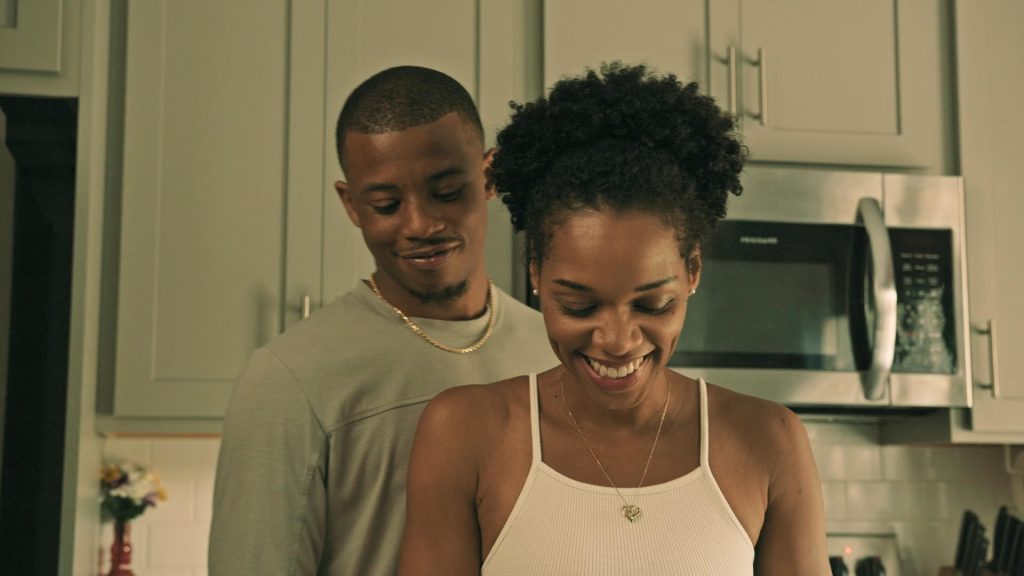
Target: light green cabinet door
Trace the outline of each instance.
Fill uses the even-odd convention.
[[[276,0],[222,0],[212,3],[195,0],[145,0],[127,5],[121,222],[114,415],[136,417],[221,417],[232,385],[251,351],[282,330],[285,314],[286,164],[289,15],[287,3]]]
[[[632,2],[594,2],[587,0],[549,0],[544,3],[544,83],[547,88],[563,76],[579,75],[586,68],[598,68],[602,62],[618,60],[628,64],[644,63],[663,73],[674,73],[683,81],[704,84],[708,59],[705,28],[706,12],[704,0],[639,0]]]
[[[323,301],[324,305],[354,287],[359,279],[368,277],[374,269],[373,261],[358,229],[351,224],[335,191],[334,182],[343,178],[336,155],[333,129],[338,113],[347,96],[361,82],[378,71],[397,65],[419,65],[441,70],[459,81],[475,96],[478,90],[478,71],[477,2],[473,0],[440,0],[432,2],[410,2],[403,0],[328,0],[326,8],[326,50],[322,145],[323,171]]]
[[[709,44],[711,52],[711,94],[727,102],[731,90],[735,90],[744,139],[756,161],[897,167],[943,173],[951,170],[951,66],[952,44],[949,37],[948,6],[941,0],[868,0],[853,2],[821,2],[817,0],[736,0],[709,2]],[[730,66],[728,54],[736,54]]]
[[[975,376],[974,405],[971,411],[970,426],[981,441],[987,433],[1017,433],[1015,438],[1004,441],[1024,444],[1024,356],[1021,352],[1024,339],[1024,299],[1020,298],[1024,281],[1024,262],[1019,253],[1024,241],[1024,195],[1021,190],[1024,172],[1019,153],[1024,149],[1024,117],[1020,113],[1019,95],[1024,92],[1024,34],[1024,4],[1016,0],[995,0],[983,3],[964,1],[956,5],[962,164],[967,197],[968,262],[972,323],[978,327],[987,327],[990,320],[993,334],[976,334],[973,340]]]
[[[81,0],[0,0],[0,94],[36,96],[75,97],[79,91],[79,70],[82,5]]]

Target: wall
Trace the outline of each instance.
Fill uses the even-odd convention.
[[[952,564],[961,515],[966,507],[975,511],[991,532],[999,505],[1012,504],[1011,478],[1005,471],[1003,448],[987,446],[880,446],[877,422],[826,422],[814,420],[806,423],[822,481],[829,532],[895,533],[900,549],[903,576],[935,576],[940,565]],[[132,527],[133,563],[137,576],[206,576],[206,542],[209,529],[214,472],[219,442],[215,439],[110,439],[104,444],[107,459],[126,459],[149,464],[160,474],[170,499],[144,514]],[[106,523],[100,533],[101,574],[108,569],[112,528]]]

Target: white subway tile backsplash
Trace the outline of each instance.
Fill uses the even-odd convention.
[[[881,446],[878,423],[813,421],[805,422],[820,475],[829,531],[869,533],[896,533],[903,575],[935,576],[939,566],[951,564],[955,550],[955,539],[964,509],[971,508],[991,530],[998,506],[1013,503],[1011,479],[1005,472],[1002,448],[981,446]],[[133,527],[134,566],[137,576],[206,576],[207,541],[211,516],[213,487],[219,440],[204,439],[108,439],[104,448],[107,459],[127,459],[149,465],[160,474],[170,498],[145,514]],[[101,531],[101,545],[106,563],[101,568],[109,569],[109,549],[113,534],[109,523]]]
[[[152,465],[161,472],[163,478],[183,478],[190,479],[213,478],[220,444],[219,440],[213,439],[197,439],[184,440],[180,439],[164,439],[152,441]]]
[[[207,561],[207,542],[209,534],[209,525],[190,523],[159,523],[149,525],[150,536],[149,547],[149,566],[153,568],[192,568],[205,566]]]
[[[826,515],[827,518],[843,519],[847,517],[847,488],[845,483],[841,482],[824,482],[822,485],[822,492]]]
[[[149,523],[190,523],[196,521],[195,507],[196,501],[196,482],[185,480],[170,480],[162,479],[161,482],[168,495],[167,499],[158,503],[155,507],[146,511],[140,519],[140,522]]]

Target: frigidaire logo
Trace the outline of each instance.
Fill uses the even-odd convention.
[[[773,236],[741,236],[739,240],[741,244],[770,245],[777,245],[779,242],[778,238]]]

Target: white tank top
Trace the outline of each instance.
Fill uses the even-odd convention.
[[[482,566],[481,576],[526,575],[584,575],[588,576],[661,575],[752,575],[754,555],[752,542],[717,485],[708,463],[708,419],[706,383],[700,379],[700,466],[683,476],[661,484],[621,490],[626,499],[642,508],[642,516],[632,524],[621,513],[623,502],[613,488],[583,483],[564,476],[547,465],[542,459],[536,375],[530,375],[532,446],[532,465],[516,504]]]

